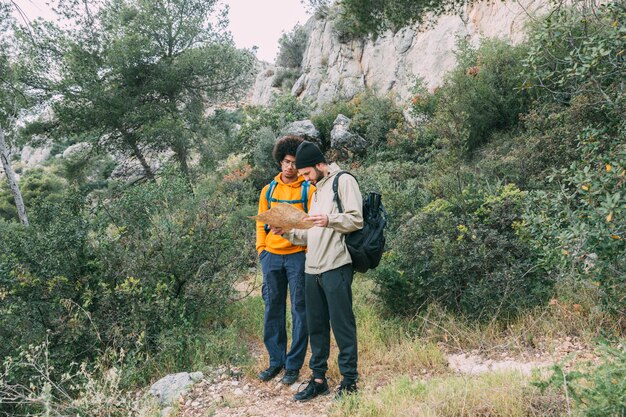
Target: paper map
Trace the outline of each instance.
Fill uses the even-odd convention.
[[[314,223],[302,220],[307,216],[307,214],[287,203],[278,203],[269,210],[262,213],[256,216],[251,216],[250,218],[268,225],[281,228],[285,230],[296,229],[308,229],[312,227]]]

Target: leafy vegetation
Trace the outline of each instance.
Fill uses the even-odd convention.
[[[339,10],[339,21],[335,24],[347,35],[351,37],[358,37],[366,35],[377,35],[388,29],[395,31],[415,23],[423,23],[429,19],[433,20],[440,15],[447,13],[460,13],[462,7],[473,0],[394,0],[390,1],[354,0],[340,0],[333,6]],[[327,12],[332,3],[328,0],[308,0],[310,7],[318,12]]]
[[[600,366],[571,372],[557,369],[541,393],[524,378],[496,375],[466,379],[447,375],[443,349],[482,349],[504,345],[521,351],[538,346],[541,337],[606,337],[610,346],[625,334],[626,242],[626,132],[624,98],[625,5],[617,1],[589,10],[560,7],[530,29],[528,41],[517,46],[486,39],[478,48],[459,41],[458,64],[436,91],[429,91],[418,81],[408,110],[389,98],[365,91],[349,101],[325,104],[315,112],[290,95],[275,96],[270,105],[206,113],[208,104],[233,97],[245,88],[251,62],[249,52],[236,50],[227,35],[205,24],[214,2],[170,2],[167,8],[146,1],[115,0],[90,14],[70,0],[60,9],[78,25],[68,30],[41,22],[32,27],[34,43],[19,57],[0,44],[0,64],[12,78],[0,91],[3,112],[14,98],[6,87],[17,82],[52,93],[53,118],[36,120],[19,133],[11,123],[11,138],[47,131],[59,152],[70,143],[89,142],[114,153],[115,158],[94,151],[85,157],[54,159],[39,169],[17,169],[31,219],[29,228],[17,223],[8,187],[0,187],[0,357],[5,358],[0,375],[0,394],[38,401],[0,402],[0,414],[42,414],[56,397],[59,414],[82,414],[92,400],[94,415],[122,415],[139,412],[126,393],[162,373],[226,362],[251,365],[245,342],[261,340],[262,307],[259,296],[235,302],[235,280],[258,278],[253,243],[254,223],[245,217],[254,213],[260,188],[278,172],[270,151],[281,130],[290,122],[310,118],[321,133],[322,145],[331,157],[330,131],[338,113],[352,118],[351,128],[370,142],[366,155],[345,157],[339,164],[355,173],[363,190],[379,189],[389,214],[388,249],[379,268],[354,282],[364,377],[379,380],[381,366],[400,372],[425,369],[431,381],[424,385],[415,375],[401,376],[368,397],[349,397],[332,410],[337,415],[372,415],[391,409],[396,414],[416,412],[415,398],[421,399],[418,413],[437,415],[561,415],[568,406],[583,415],[608,415],[623,412],[623,350],[608,348]],[[370,33],[412,22],[421,11],[457,5],[462,2],[365,2],[340,1],[358,33]],[[168,150],[174,157],[157,172],[143,166],[144,178],[129,184],[109,177],[119,156],[141,156]],[[281,60],[295,72],[303,38],[296,30],[282,39]],[[181,37],[168,37],[163,21],[176,15]],[[110,393],[111,400],[100,402],[92,395],[100,389]],[[334,363],[328,373],[337,380],[340,374]],[[192,5],[202,13],[177,13]],[[215,73],[218,57],[227,61]],[[18,48],[30,40],[23,32]],[[493,390],[509,393],[491,397]],[[404,119],[406,109],[415,120]]]

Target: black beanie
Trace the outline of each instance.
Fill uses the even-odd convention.
[[[303,141],[298,147],[296,153],[296,168],[298,169],[315,166],[318,163],[323,162],[325,163],[326,161],[321,151],[318,146],[311,142],[307,141]]]

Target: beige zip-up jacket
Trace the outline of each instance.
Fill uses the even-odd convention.
[[[329,222],[327,227],[316,227],[306,230],[297,229],[285,232],[283,236],[295,245],[307,245],[308,249],[305,264],[305,272],[309,274],[320,274],[353,262],[350,256],[345,243],[345,234],[358,230],[363,227],[362,196],[357,181],[350,175],[345,174],[339,177],[338,190],[344,213],[339,213],[338,207],[334,200],[334,195],[332,187],[335,175],[341,170],[337,164],[333,163],[329,165],[329,174],[315,184],[317,188],[312,197],[309,214],[327,214]]]

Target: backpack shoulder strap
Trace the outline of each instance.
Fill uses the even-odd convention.
[[[308,181],[304,181],[301,186],[302,190],[302,199],[303,209],[305,213],[308,213],[308,195],[310,184]]]
[[[266,194],[266,198],[268,206],[268,211],[270,208],[271,203],[272,197],[274,190],[278,184],[278,183],[275,179],[271,181],[268,187]]]
[[[266,194],[267,205],[268,211],[271,207],[272,195],[278,183],[276,180],[272,180],[269,185]],[[270,228],[268,224],[265,224],[264,227],[266,233],[269,233]]]
[[[343,209],[341,201],[339,195],[338,191],[338,187],[339,177],[344,174],[347,174],[351,176],[356,179],[350,172],[344,171],[339,171],[335,176],[334,180],[333,181],[333,186],[334,200],[336,203],[338,207],[339,212],[343,214]]]

